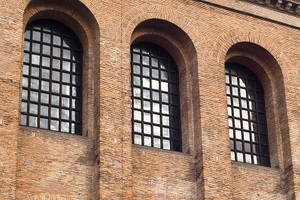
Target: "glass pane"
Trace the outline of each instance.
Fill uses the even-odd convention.
[[[41,93],[41,102],[44,103],[48,104],[49,102],[49,94],[43,93]]]
[[[31,79],[31,88],[34,89],[39,89],[39,80],[35,79]]]
[[[151,110],[151,102],[149,101],[144,101],[143,104],[143,109],[149,111]]]
[[[169,117],[167,116],[163,116],[162,119],[164,127],[165,126],[169,126]]]
[[[28,78],[24,77],[23,76],[22,85],[22,86],[28,88]]]
[[[152,80],[152,89],[159,90],[159,81],[155,80]]]
[[[43,42],[46,43],[51,43],[51,35],[46,33],[43,33]]]
[[[139,111],[134,111],[134,119],[140,121],[141,121],[141,112]]]
[[[69,122],[61,122],[61,131],[64,132],[69,132]]]
[[[159,95],[160,97],[159,92],[152,91],[152,99],[155,101],[159,101],[160,100]]]
[[[23,57],[24,62],[29,63],[29,62],[30,58],[29,60],[30,56],[30,55],[26,53],[24,53],[24,59]]]
[[[231,78],[231,84],[234,85],[238,85],[237,82],[238,84],[237,80],[237,77],[233,76]]]
[[[252,158],[250,154],[246,154],[245,156],[246,160],[246,163],[252,163]]]
[[[157,69],[158,65],[158,59],[156,58],[151,58],[151,65],[152,67],[156,67]]]
[[[158,80],[159,76],[159,71],[155,69],[152,69],[152,78],[157,78]]]
[[[234,112],[234,116],[238,118],[240,117],[240,110],[236,108],[233,109]]]
[[[32,52],[39,53],[40,53],[41,49],[41,47],[39,43],[32,43]]]
[[[147,122],[149,122],[150,124],[151,120],[151,114],[149,113],[144,112],[143,117],[144,117],[144,121]]]
[[[33,127],[37,127],[38,125],[38,118],[34,116],[29,116],[29,126]]]
[[[68,85],[62,85],[62,94],[66,95],[70,95],[70,86]],[[73,87],[72,91],[72,95],[75,96],[77,96],[77,88]]]
[[[147,124],[144,124],[144,134],[146,134],[150,135],[151,133],[151,126]]]
[[[153,123],[158,124],[160,124],[160,115],[157,114],[153,114]]]
[[[69,110],[63,109],[61,111],[61,118],[67,120],[71,119],[70,118],[70,114]]]
[[[133,93],[135,94],[132,94],[136,97],[141,97],[141,92],[140,88],[134,88]]]
[[[150,69],[147,67],[143,67],[143,76],[145,76],[149,77],[150,75]]]
[[[71,51],[69,50],[63,49],[63,58],[67,59],[71,59]]]
[[[58,118],[59,116],[59,109],[57,108],[53,108],[52,106],[51,111],[51,117]]]
[[[146,99],[150,99],[151,95],[150,97],[150,90],[145,90],[144,88],[143,93],[143,97]]]
[[[134,99],[134,108],[141,109],[141,100],[137,99]]]
[[[38,102],[38,93],[33,91],[31,91],[30,94],[30,100],[33,101]]]
[[[170,129],[168,128],[163,128],[163,137],[169,138],[170,136]]]
[[[52,67],[55,69],[60,69],[60,60],[54,59],[52,60],[53,64],[52,62]]]
[[[133,73],[136,74],[140,75],[141,74],[140,70],[140,66],[138,65],[133,65]]]
[[[134,132],[142,133],[142,128],[141,123],[134,122]]]
[[[163,149],[171,150],[170,149],[170,141],[168,140],[163,140]]]
[[[30,49],[30,45],[31,43],[27,41],[25,41],[24,44],[24,49],[25,51],[29,51]]]
[[[161,90],[164,91],[168,92],[169,91],[168,87],[168,83],[166,82],[161,82]]]
[[[242,162],[244,162],[243,154],[241,153],[237,153],[237,161]]]
[[[52,95],[51,98],[51,103],[52,105],[56,105],[59,106],[60,101],[60,97],[56,95]]]
[[[63,74],[62,79],[62,81],[66,83],[70,83],[70,74],[65,73],[61,73]]]
[[[134,144],[142,145],[142,139],[141,135],[134,134]]]
[[[22,102],[21,109],[22,112],[27,112],[27,108],[28,104],[26,102]]]
[[[29,66],[27,65],[23,65],[23,75],[29,75]]]
[[[160,131],[161,133],[161,128],[158,126],[153,126],[153,135],[158,136],[162,135],[161,134]]]
[[[42,66],[46,67],[50,67],[50,58],[46,57],[42,57]]]
[[[152,105],[153,107],[152,108],[154,112],[160,112],[160,104],[158,103],[153,103]]]
[[[30,39],[31,35],[31,31],[30,30],[26,30],[24,36],[26,39]]]
[[[63,61],[62,65],[62,69],[66,71],[70,72],[71,67],[71,63],[67,61]],[[73,68],[76,69],[76,67]]]
[[[159,148],[161,148],[161,140],[158,138],[154,138],[154,145],[152,146]]]
[[[236,139],[240,139],[241,141],[242,137],[242,134],[240,130],[236,130],[235,133],[235,137]]]
[[[133,53],[133,62],[138,63],[140,63],[140,55],[135,53]]]
[[[33,34],[32,37],[33,40],[40,41],[41,39],[41,33],[36,31],[33,31],[32,34]]]
[[[235,153],[231,151],[231,160],[235,160]]]
[[[142,56],[142,63],[143,65],[147,65],[148,67],[149,63],[149,57],[147,56]]]
[[[141,86],[141,81],[140,77],[136,76],[134,76],[133,79],[133,83],[134,85]]]
[[[169,114],[169,106],[164,104],[162,106],[162,113],[165,114]]]
[[[48,119],[40,118],[40,128],[48,129]]]
[[[40,114],[43,116],[48,116],[49,115],[48,112],[48,106],[41,106],[40,109]]]
[[[56,120],[51,120],[50,129],[51,130],[58,131],[59,129],[59,122]]]
[[[38,55],[34,55],[34,53],[31,57],[31,63],[37,65],[41,64],[40,63],[40,56]]]
[[[167,103],[169,102],[169,95],[164,93],[162,93],[162,102]]]
[[[151,137],[145,136],[144,137],[144,145],[147,146],[151,146]]]
[[[150,88],[150,80],[147,78],[143,78],[143,87],[146,88]]]

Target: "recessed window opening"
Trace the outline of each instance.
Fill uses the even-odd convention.
[[[181,137],[180,114],[179,88],[178,69],[172,57],[162,48],[154,44],[141,42],[143,43],[139,43],[133,44],[131,50],[132,82],[132,112],[133,143],[140,145],[154,147],[168,150],[181,151]]]
[[[82,96],[81,92],[82,66],[82,47],[80,42],[74,32],[64,25],[56,21],[50,20],[39,20],[30,23],[26,26],[24,44],[23,78],[22,89],[21,125],[62,132],[76,134],[81,134],[81,106]]]
[[[270,166],[267,125],[265,109],[264,90],[259,80],[254,73],[253,73],[245,67],[241,65],[233,63],[228,63],[226,66],[226,84],[227,104],[229,131],[231,154],[231,160],[247,163],[266,166]]]

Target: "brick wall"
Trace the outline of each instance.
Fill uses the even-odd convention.
[[[300,199],[299,135],[300,129],[299,107],[300,93],[300,66],[299,57],[300,31],[299,16],[261,6],[245,1],[197,1],[187,0],[145,1],[137,0],[107,1],[85,0],[79,1],[63,0],[4,1],[0,2],[0,164],[0,199],[181,199]],[[40,18],[51,18],[65,23],[78,35],[84,47],[83,100],[83,136],[64,134],[20,126],[20,113],[23,47],[23,30],[28,22]],[[137,41],[148,41],[162,46],[172,55],[179,68],[183,152],[175,152],[132,145],[131,136],[131,102],[130,45]],[[224,68],[224,63],[232,61],[248,66],[259,77],[265,90],[265,94],[270,145],[271,168],[233,162],[230,160]]]

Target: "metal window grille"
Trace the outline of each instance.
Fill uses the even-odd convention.
[[[131,51],[132,81],[132,112],[133,143],[140,145],[154,147],[168,150],[181,151],[181,136],[180,113],[178,69],[173,59],[165,50],[158,46],[150,43],[137,43],[132,45]]]
[[[263,87],[255,74],[243,66],[234,63],[226,64],[226,84],[227,102],[228,116],[229,130],[231,154],[231,159],[235,161],[266,166],[270,166],[268,142],[267,125],[265,113],[264,96]]]
[[[21,118],[21,125],[62,132],[77,134],[81,134],[81,85],[82,63],[82,47],[80,42],[76,35],[68,28],[64,25],[56,21],[48,20],[39,20],[28,24],[25,31],[24,48],[23,74],[22,93]]]

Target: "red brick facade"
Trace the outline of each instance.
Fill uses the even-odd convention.
[[[146,200],[185,199],[255,199],[264,200],[300,199],[300,111],[300,46],[300,20],[297,8],[299,1],[282,1],[284,6],[288,2],[293,2],[293,8],[278,7],[245,0],[212,0],[208,1],[184,0],[147,1],[135,0],[106,1],[100,0],[16,0],[0,2],[0,173],[0,199],[105,199],[109,200],[128,199]],[[78,36],[83,46],[83,97],[82,136],[60,133],[52,131],[21,126],[20,122],[24,36],[25,24],[38,19],[51,19],[59,21],[71,28]],[[175,152],[132,144],[132,130],[130,45],[139,41],[151,42],[165,48],[174,59],[178,67],[180,98],[182,143],[182,152]],[[236,62],[247,67],[257,75],[261,82],[265,91],[266,117],[267,118],[271,167],[266,167],[231,161],[230,152],[225,84],[225,62]]]

